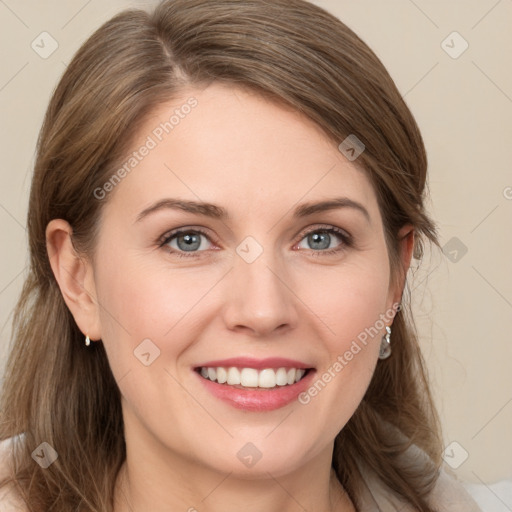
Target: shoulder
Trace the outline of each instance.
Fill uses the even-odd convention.
[[[477,483],[463,482],[463,485],[483,510],[491,510],[494,512],[510,512],[512,509],[512,480],[502,480],[490,484],[484,483]]]
[[[439,507],[442,504],[446,512],[457,512],[461,511],[468,512],[483,512],[477,503],[465,488],[463,484],[449,468],[445,466],[441,468],[435,488],[433,489],[431,498],[432,504]]]
[[[28,509],[19,495],[14,484],[8,483],[4,485],[0,485],[0,512],[28,512]],[[13,445],[13,438],[0,441],[0,484],[4,481],[8,480],[11,476],[11,465]]]
[[[482,512],[482,510],[448,466],[444,464],[439,470],[436,482],[428,497],[428,502],[433,509],[440,510],[444,512]],[[403,503],[368,467],[360,465],[359,469],[363,480],[361,493],[363,505],[370,511],[387,511],[415,512],[413,508]],[[411,466],[424,467],[432,462],[426,453],[414,444],[407,449],[405,456]]]
[[[443,461],[438,470],[438,476],[435,485],[430,494],[429,501],[432,507],[447,512],[482,512],[480,507],[464,487],[462,481],[459,480],[455,472]],[[406,452],[410,458],[420,465],[428,464],[432,464],[432,461],[426,453],[416,445],[412,444]]]

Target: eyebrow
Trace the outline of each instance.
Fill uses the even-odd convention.
[[[228,211],[222,207],[210,203],[166,198],[157,202],[140,212],[136,220],[137,223],[154,212],[167,209],[181,210],[189,213],[201,215],[221,220],[226,220],[230,218]],[[344,196],[318,202],[303,204],[295,208],[293,215],[296,218],[303,218],[317,213],[336,209],[347,208],[351,208],[363,214],[368,222],[371,222],[370,216],[367,209],[360,203]]]

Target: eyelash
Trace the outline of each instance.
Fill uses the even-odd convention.
[[[301,241],[308,235],[319,232],[338,235],[342,243],[337,248],[316,251],[311,249],[309,251],[316,257],[333,255],[353,246],[353,238],[346,232],[333,226],[329,226],[325,227],[319,227],[301,232],[297,243]],[[182,234],[203,234],[211,243],[212,241],[208,233],[200,228],[188,229],[184,229],[180,228],[165,235],[160,239],[159,246],[161,249],[176,237]],[[169,253],[178,257],[198,257],[203,251],[191,251],[188,253],[185,251],[176,251],[175,249],[171,249]],[[305,249],[299,249],[302,251]]]

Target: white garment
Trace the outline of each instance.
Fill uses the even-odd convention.
[[[461,484],[446,466],[441,472],[430,499],[431,506],[439,512],[501,512],[500,508],[493,508],[497,498],[496,493],[489,492],[489,487],[475,484]],[[385,487],[371,471],[360,466],[360,469],[364,483],[361,489],[362,512],[417,512],[398,499],[389,489]],[[27,510],[23,503],[11,489],[0,488],[0,512],[26,512]],[[8,477],[8,468],[4,462],[11,456],[13,438],[0,442],[0,480]],[[419,464],[426,454],[413,445],[409,453]],[[503,482],[495,489],[500,490],[506,489],[512,498],[512,482]],[[476,501],[472,499],[471,494],[477,497],[482,509],[478,506]],[[510,507],[502,510],[510,512]]]
[[[0,487],[0,512],[27,512],[27,509],[23,502],[19,497],[11,485]],[[17,437],[0,441],[0,482],[10,477],[9,465],[9,461],[12,454],[13,444],[16,439],[20,439],[20,436]]]
[[[512,480],[503,480],[489,485],[485,484],[463,483],[464,487],[472,496],[485,512],[512,512]]]
[[[429,505],[438,512],[483,512],[446,464],[443,464],[434,488],[429,497]],[[362,490],[363,500],[362,512],[417,512],[409,505],[404,504],[389,488],[385,487],[375,474],[367,467],[359,465],[360,471],[363,477],[364,485]],[[411,445],[402,457],[408,466],[417,468],[418,472],[432,463],[427,454],[416,445]],[[394,428],[390,424],[389,428]]]
[[[462,485],[455,477],[450,475],[444,467],[429,498],[429,503],[433,509],[439,512],[484,512],[472,498]],[[389,489],[384,487],[381,482],[367,473],[363,473],[364,485],[362,492],[362,505],[361,512],[418,512],[395,496]]]

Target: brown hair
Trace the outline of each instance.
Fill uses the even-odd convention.
[[[205,86],[214,81],[245,87],[296,109],[315,121],[336,145],[353,133],[367,146],[357,161],[364,167],[376,191],[383,219],[393,275],[399,276],[398,229],[410,222],[416,234],[415,256],[422,257],[422,238],[437,243],[435,229],[424,210],[427,163],[424,146],[417,125],[386,69],[365,43],[337,18],[304,0],[170,0],[162,2],[151,15],[141,10],[126,10],[105,23],[83,44],[68,67],[52,96],[39,137],[28,219],[30,271],[15,311],[13,342],[1,398],[0,440],[23,432],[26,440],[16,448],[16,468],[13,478],[32,511],[112,511],[114,484],[125,455],[120,395],[101,342],[85,348],[82,335],[63,300],[48,259],[44,229],[51,219],[63,218],[73,227],[73,242],[78,251],[92,256],[103,203],[94,198],[94,191],[112,177],[145,117],[158,105],[171,99],[186,86]],[[440,430],[406,298],[393,324],[393,355],[378,364],[368,390],[356,412],[336,438],[332,464],[339,479],[354,502],[358,504],[359,460],[376,472],[381,481],[418,510],[429,512],[428,496],[436,480],[441,455]],[[44,471],[31,459],[31,452],[44,440],[56,449],[60,457]],[[402,455],[411,442],[423,449],[434,463],[419,469],[408,466]],[[408,439],[400,438],[385,425],[392,424]]]

